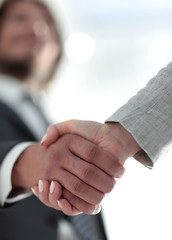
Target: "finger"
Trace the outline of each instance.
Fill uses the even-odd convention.
[[[65,134],[75,134],[83,137],[97,144],[98,144],[99,139],[96,139],[96,136],[101,128],[103,124],[97,122],[91,121],[72,120],[52,125],[54,128],[55,126],[57,133],[58,131],[58,136],[61,136]]]
[[[62,190],[61,186],[55,181],[52,181],[50,185],[49,198],[49,206],[62,211],[67,215],[73,216],[76,215],[83,213],[89,214],[89,215],[93,214],[94,215],[100,212],[101,208],[99,205],[93,205],[89,204],[71,193],[68,190],[64,189],[63,190],[63,197],[60,199],[58,199],[59,195],[59,191]],[[39,199],[39,190],[38,186],[35,186],[31,188],[35,196],[37,196]],[[59,189],[59,185],[60,186],[60,190]],[[44,189],[44,193],[45,195],[45,191]],[[44,204],[46,203],[44,202],[43,202]]]
[[[84,160],[92,164],[101,169],[106,173],[111,176],[115,178],[119,178],[120,177],[124,174],[125,170],[123,166],[120,164],[118,159],[110,153],[102,149],[93,143],[82,138],[83,137],[72,135],[75,136],[70,143],[70,148],[71,152],[78,156]],[[104,177],[102,180],[102,184],[103,182],[103,181]],[[105,173],[104,176],[105,178]]]
[[[61,212],[62,210],[64,214],[71,216],[73,216],[81,214],[83,212],[81,212],[71,205],[67,200],[62,198],[63,199],[58,200],[58,203],[61,209]]]
[[[66,167],[66,170],[76,176],[84,182],[94,188],[104,193],[109,193],[113,188],[115,184],[115,179],[104,172],[97,167],[71,154],[71,157],[68,157],[68,163]],[[81,138],[77,136],[78,144],[82,142],[82,138],[80,139]]]
[[[49,207],[53,207],[50,202],[49,204],[44,201],[43,202],[41,197],[40,199],[39,186],[37,185],[31,188],[31,189],[34,195],[43,203],[47,206]],[[48,191],[47,193],[44,189],[44,194],[43,192],[40,194],[45,195],[47,194],[48,196]],[[59,206],[57,205],[56,209],[59,210],[61,210]]]
[[[65,152],[60,150],[60,151],[56,152],[58,153],[51,151],[50,159],[51,158],[55,159],[52,166],[52,161],[48,161],[44,164],[51,165],[44,168],[46,168],[45,179],[48,179],[50,175],[53,179],[58,181],[61,185],[62,186],[67,189],[75,195],[87,202],[91,204],[95,205],[99,204],[102,200],[104,196],[104,193],[92,187],[88,184],[84,182],[78,177],[71,173],[67,170],[67,167],[70,161],[69,159],[72,158],[74,162],[76,157],[76,156],[71,154],[71,153],[68,149],[65,154]],[[56,148],[56,144],[52,144],[54,145],[51,145],[51,148]],[[58,155],[58,161],[56,160],[56,155]],[[46,170],[49,169],[51,170]]]
[[[60,209],[57,201],[61,198],[62,194],[62,188],[60,184],[56,181],[51,181],[49,194],[48,199],[49,197],[49,201],[52,207],[53,206],[55,208],[56,208]]]
[[[39,181],[36,191],[37,196],[40,201],[44,204],[49,207],[54,208],[57,210],[61,210],[59,206],[56,201],[56,205],[52,205],[52,204],[49,200],[50,189],[52,192],[52,187],[50,187],[50,185],[48,181],[44,180],[39,180]],[[60,197],[62,192],[62,188],[61,188],[60,184],[56,183],[56,197],[58,198]],[[34,189],[35,191],[35,188]]]
[[[61,195],[62,191],[61,185],[57,182],[56,181],[52,181],[50,185],[49,200],[49,201],[51,204],[51,206],[62,211],[66,214],[72,216],[82,213],[73,206],[66,200],[64,198],[62,201],[62,197],[60,200]]]
[[[103,199],[105,195],[105,194],[90,186],[81,180],[77,177],[63,169],[63,171],[59,171],[59,182],[62,186],[75,195],[87,202],[91,204],[96,205],[100,204]],[[68,179],[68,181],[65,180]],[[64,173],[65,171],[65,175]]]
[[[37,198],[39,194],[39,190],[37,185],[36,185],[31,188],[31,189],[33,193]]]
[[[97,138],[98,133],[101,132],[101,127],[102,129],[103,124],[97,122],[91,121],[70,120],[70,121],[63,122],[58,124],[51,125],[48,129],[47,134],[47,135],[44,142],[43,140],[43,145],[47,146],[54,142],[61,136],[65,134],[71,133],[74,134],[81,136],[92,142],[96,144],[99,144],[102,139]],[[119,161],[116,157],[111,154],[111,158],[112,158],[114,162],[110,168],[107,163],[105,171],[107,172],[111,171],[110,175],[116,177],[114,178],[119,178],[124,175],[125,170],[122,165],[119,165]],[[101,162],[99,167],[103,166],[104,168],[104,162],[106,158],[102,155],[102,159],[103,163]],[[90,158],[86,159],[89,160],[89,159]]]
[[[64,214],[71,216],[78,215],[82,213],[83,212],[80,212],[75,208],[65,199],[60,199],[59,202],[60,207]],[[99,206],[96,206],[96,209],[93,214],[95,215],[99,213],[101,210],[101,206],[97,205]]]
[[[64,122],[57,124],[56,124],[49,126],[49,127],[46,134],[41,142],[41,145],[46,146],[48,146],[57,140],[60,136],[71,133],[74,134],[79,135],[89,140],[94,142],[95,141],[95,137],[99,129],[101,128],[102,124],[96,122],[90,121],[71,120]]]
[[[72,167],[72,163],[74,163],[77,159],[77,157],[68,150],[60,151],[54,153],[54,150],[52,150],[52,154],[53,153],[50,157],[54,159],[56,159],[56,154],[58,158],[58,161],[54,161],[53,169],[51,169],[51,176],[54,180],[58,180],[59,183],[65,188],[71,192],[75,195],[87,202],[94,205],[100,204],[103,198],[105,193],[100,191],[83,181],[82,182],[81,178],[77,176],[81,174],[77,171],[75,176],[74,169],[74,164]],[[63,141],[63,145],[65,144],[69,145],[68,140],[72,141],[76,137],[80,139],[81,137],[77,136],[67,135],[62,137],[59,141]],[[111,191],[115,183],[114,179],[109,177],[108,179],[106,188],[107,192]],[[56,149],[56,143],[51,145],[51,149]],[[56,170],[58,167],[58,176]],[[101,177],[99,181],[100,182],[102,182]],[[78,160],[82,162],[84,161],[82,160]],[[71,167],[67,166],[71,164]],[[46,176],[50,175],[47,171],[48,175]],[[71,168],[71,171],[68,169]],[[87,165],[91,165],[89,164],[87,163]],[[95,168],[95,166],[92,167]]]
[[[43,137],[40,144],[43,146],[49,147],[48,146],[57,141],[60,136],[58,130],[55,126],[56,125],[50,125],[48,128],[46,133]]]
[[[63,198],[67,200],[70,204],[81,212],[91,215],[92,214],[97,214],[98,209],[96,205],[93,205],[86,202],[78,197],[74,195],[70,192],[65,189],[63,189]]]
[[[51,207],[51,205],[49,201],[49,197],[48,199],[50,185],[48,181],[44,180],[39,180],[38,185],[38,197],[41,202],[50,207]]]
[[[81,199],[75,196],[71,193],[65,189],[63,189],[63,196],[59,195],[59,193],[61,190],[62,193],[62,189],[60,185],[56,181],[52,181],[50,185],[49,200],[49,201],[54,208],[57,208],[57,203],[61,209],[62,207],[60,204],[62,198],[66,200],[68,202],[64,205],[65,207],[66,208],[61,210],[66,214],[74,215],[79,214],[82,212],[83,212],[87,214],[95,214],[95,212],[96,206],[94,205],[89,204]],[[60,191],[59,188],[59,186],[60,187]]]
[[[79,136],[67,134],[58,141],[62,141],[63,145],[67,144],[68,150],[66,151],[58,151],[58,162],[54,162],[62,167],[63,174],[65,174],[64,170],[71,173],[78,178],[87,184],[101,192],[105,193],[109,193],[113,188],[116,182],[113,175],[113,178],[103,170],[103,172],[100,168],[93,164],[96,162],[99,166],[99,161],[97,158],[101,158],[101,153],[105,151],[100,149],[96,145]],[[113,160],[111,156],[107,153],[106,157],[107,161],[103,163],[106,169],[106,165],[110,166],[113,165]],[[87,159],[95,158],[96,160],[92,160],[86,161],[82,159],[87,157]],[[51,148],[56,149],[56,143],[51,145]],[[80,154],[81,158],[76,157]],[[58,178],[60,176],[58,173]],[[70,189],[67,190],[71,191]],[[61,178],[62,181],[62,175]],[[81,150],[82,147],[82,152]],[[54,177],[55,179],[55,174]]]

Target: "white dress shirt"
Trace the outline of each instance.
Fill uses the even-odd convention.
[[[24,101],[24,96],[28,95],[29,93],[25,87],[23,83],[16,79],[5,75],[0,75],[0,100],[6,104],[13,109],[13,110],[23,121],[31,131],[35,138],[39,141],[45,133],[46,127],[47,127],[39,114],[30,101]],[[11,149],[5,157],[0,167],[0,203],[2,207],[6,203],[11,203],[22,199],[31,195],[31,192],[26,192],[28,193],[21,194],[16,197],[12,198],[7,198],[12,189],[11,179],[11,175],[13,167],[16,161],[19,156],[28,146],[33,143],[28,142],[24,142],[18,144]],[[32,121],[29,120],[32,119]]]

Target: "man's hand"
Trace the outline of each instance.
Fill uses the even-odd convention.
[[[132,156],[140,150],[140,146],[136,142],[130,133],[125,129],[118,123],[111,123],[101,124],[96,122],[88,121],[71,120],[63,123],[52,125],[48,128],[47,134],[44,138],[41,144],[48,147],[49,146],[62,136],[69,133],[72,134],[76,134],[83,137],[88,140],[96,144],[102,149],[108,152],[114,156],[114,165],[110,166],[104,158],[97,158],[97,160],[93,159],[92,163],[111,175],[115,177],[115,174],[117,170],[115,163],[119,162],[124,165],[126,159]],[[75,215],[76,211],[75,213],[73,206],[75,206],[75,201],[71,201],[72,198],[67,193],[66,196],[64,191],[61,197],[58,202],[63,212],[69,215]],[[51,194],[48,189],[42,196],[37,192],[38,199],[39,198],[51,199]],[[96,156],[96,152],[92,155]],[[103,185],[103,178],[102,183]],[[59,195],[59,193],[56,194]]]
[[[81,136],[86,139],[96,144],[103,149],[109,152],[118,159],[120,163],[124,164],[127,158],[131,157],[137,152],[141,149],[131,134],[119,123],[110,122],[105,124],[97,123],[99,122],[89,121],[72,120],[61,123],[52,125],[48,129],[46,134],[41,142],[42,146],[48,146],[54,142],[60,137],[66,134],[75,134]],[[106,165],[106,162],[103,163]]]
[[[116,158],[110,153],[102,149],[95,144],[79,136],[68,134],[63,136],[56,142],[52,144],[48,148],[35,144],[27,148],[19,157],[13,169],[12,176],[13,189],[23,188],[28,189],[36,185],[39,180],[41,190],[39,195],[42,196],[49,188],[49,183],[53,181],[59,183],[55,192],[57,194],[56,199],[59,198],[62,191],[61,186],[63,187],[63,191],[62,195],[69,200],[73,207],[74,212],[69,213],[69,209],[67,213],[71,215],[81,212],[84,212],[90,214],[95,213],[95,209],[99,210],[96,206],[100,204],[106,193],[109,193],[113,188],[115,184],[115,178],[121,176],[124,171],[123,167],[118,162]],[[53,207],[59,209],[58,204],[54,203],[54,198],[50,198],[42,197],[41,199],[45,204]],[[44,181],[48,179],[48,184]]]

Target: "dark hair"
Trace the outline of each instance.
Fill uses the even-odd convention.
[[[45,85],[47,85],[51,80],[57,68],[62,57],[63,47],[61,35],[60,28],[56,21],[52,15],[51,12],[46,4],[39,0],[2,0],[2,2],[0,6],[0,29],[3,22],[3,20],[6,15],[7,12],[10,7],[14,4],[18,2],[29,2],[37,4],[45,9],[46,9],[54,24],[56,32],[56,38],[58,43],[60,47],[60,50],[54,65],[52,68],[50,73],[45,82]]]

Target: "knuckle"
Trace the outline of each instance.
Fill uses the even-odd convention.
[[[116,168],[114,168],[111,164],[111,168],[107,171],[105,172],[108,173],[111,177],[115,177]]]
[[[47,160],[47,161],[51,168],[53,167],[51,166],[55,166],[57,163],[60,164],[66,160],[66,153],[65,149],[57,148],[55,149],[54,149],[50,152],[48,157]]]
[[[69,134],[64,134],[66,135],[62,136],[62,140],[64,141],[66,145],[68,145],[72,144],[72,143],[75,139],[73,135]]]
[[[70,139],[70,135],[68,134],[64,134],[66,135],[62,136],[63,141],[64,141],[68,142]]]
[[[125,168],[122,166],[120,166],[116,172],[115,174],[116,178],[121,178],[124,174],[125,172]]]
[[[84,204],[81,210],[83,210],[81,211],[87,214],[92,214],[93,213],[95,209],[95,205],[88,204]]]
[[[83,212],[87,214],[92,214],[95,208],[95,205],[90,204],[86,202],[83,200],[82,200],[69,192],[64,190],[63,193],[63,197],[65,197],[69,202],[71,204],[78,209]]]
[[[50,177],[53,177],[55,170],[60,169],[62,164],[61,165],[61,161],[62,157],[55,152],[53,151],[50,153],[49,153],[46,159],[46,162],[45,160],[43,166],[42,164],[42,169],[41,169],[45,177],[45,179],[50,179]]]
[[[112,176],[118,178],[122,177],[125,172],[125,168],[118,162],[114,162],[112,168],[111,167],[112,175]]]
[[[116,180],[114,179],[112,179],[107,186],[106,193],[110,193],[113,189],[116,183]]]
[[[117,161],[112,161],[110,164],[110,175],[114,177],[117,171],[118,167],[118,165],[119,165]]]
[[[43,173],[45,179],[47,179],[47,177],[50,177],[52,173],[50,167],[45,167]]]
[[[94,146],[92,146],[88,148],[87,152],[87,156],[89,161],[93,161],[96,156],[97,154],[98,156],[98,147]]]
[[[78,200],[76,196],[72,195],[68,196],[67,200],[70,201],[68,202],[74,206],[76,206],[76,205],[78,202]]]
[[[49,151],[48,156],[47,160],[48,158],[48,161],[46,162],[53,163],[56,161],[57,155],[56,151],[52,150],[53,151]]]
[[[93,204],[96,205],[100,205],[101,204],[103,199],[104,199],[105,195],[104,193],[99,193],[97,196],[97,197],[94,202]]]
[[[43,176],[41,177],[44,179],[49,179],[50,175],[51,177],[52,171],[52,166],[51,168],[52,164],[51,165],[49,161],[45,161],[40,167],[40,172],[41,172]]]
[[[83,172],[83,174],[84,180],[88,180],[93,178],[94,174],[94,170],[92,166],[88,166],[90,167],[86,167]]]
[[[47,131],[48,132],[52,130],[54,130],[54,125],[52,124],[48,126]]]
[[[84,189],[84,183],[83,185],[82,181],[78,180],[78,182],[77,180],[75,184],[74,182],[73,188],[75,193],[84,193],[85,189],[84,191],[85,187]]]
[[[77,197],[68,191],[69,190],[63,189],[63,197],[69,201],[69,203],[73,204],[74,205],[75,205]]]

